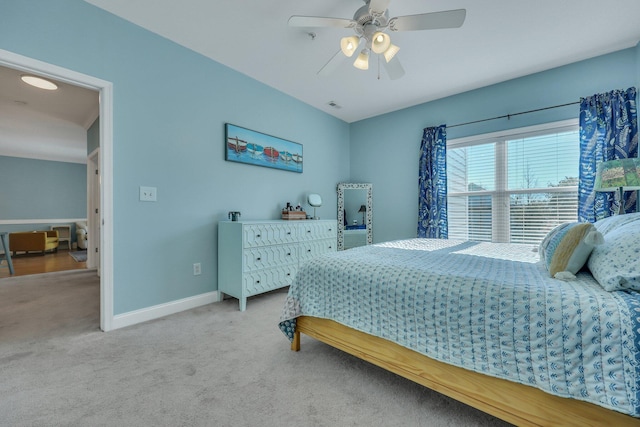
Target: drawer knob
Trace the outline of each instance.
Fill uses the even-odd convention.
[[[257,257],[256,260],[257,261],[261,261],[261,257]]]
[[[261,237],[261,234],[257,234],[256,237],[259,238]]]
[[[310,253],[311,251],[311,249],[308,249],[307,252]]]
[[[287,273],[287,276],[291,276],[291,273]]]
[[[291,255],[290,251],[288,254],[287,252],[287,256],[291,256]]]
[[[307,230],[308,233],[311,233],[311,230]]]
[[[291,234],[290,230],[288,233],[287,231],[287,235],[291,235]]]
[[[260,282],[260,280],[256,280],[256,284],[259,284]]]

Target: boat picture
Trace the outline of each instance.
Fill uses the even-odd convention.
[[[236,152],[239,152],[247,150],[247,142],[243,140],[241,140],[237,137],[232,138],[228,137],[227,139],[227,143],[228,147]]]
[[[247,151],[254,157],[262,155],[264,151],[264,147],[260,145],[252,143],[248,143],[247,146]]]
[[[286,151],[281,151],[280,154],[280,159],[285,162],[290,162],[292,159],[292,154]]]
[[[271,147],[266,147],[264,150],[264,155],[269,158],[277,160],[279,156],[279,153],[275,148]]]
[[[303,148],[302,144],[297,143],[237,126],[228,123],[225,125],[226,149],[226,153],[225,157],[227,161],[238,162],[253,165],[279,169],[301,173],[303,168]]]

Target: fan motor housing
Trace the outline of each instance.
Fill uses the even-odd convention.
[[[358,9],[355,13],[353,19],[357,24],[356,31],[361,30],[365,25],[370,24],[376,25],[378,27],[383,28],[387,26],[389,21],[389,14],[387,9],[383,14],[379,16],[375,16],[370,13],[368,4]]]

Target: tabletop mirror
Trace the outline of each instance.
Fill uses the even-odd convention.
[[[338,222],[337,232],[338,238],[337,246],[339,250],[349,249],[354,247],[372,244],[373,227],[372,224],[372,184],[366,183],[340,183],[337,188],[338,198],[338,210],[337,214]]]

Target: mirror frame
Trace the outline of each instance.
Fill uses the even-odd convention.
[[[367,191],[366,200],[367,206],[367,210],[365,218],[366,225],[367,245],[371,245],[373,241],[372,237],[373,233],[372,226],[372,218],[373,214],[372,207],[372,183],[339,183],[337,187],[338,200],[337,209],[337,250],[340,251],[344,250],[344,205],[344,191],[348,189],[362,189]]]

